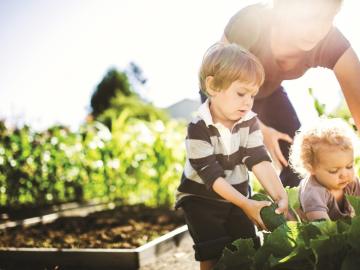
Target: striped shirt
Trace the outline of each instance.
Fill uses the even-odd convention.
[[[263,144],[263,138],[255,112],[250,111],[241,119],[234,124],[231,131],[220,123],[213,122],[209,107],[208,99],[198,110],[198,116],[194,118],[188,126],[186,141],[186,161],[180,184],[177,190],[176,197],[176,208],[187,196],[197,196],[212,199],[223,200],[223,198],[212,189],[212,185],[218,177],[222,177],[238,191],[247,197],[249,180],[248,170],[251,170],[253,166],[263,161],[271,161],[271,160]]]

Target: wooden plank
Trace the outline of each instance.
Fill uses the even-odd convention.
[[[155,260],[160,255],[175,249],[185,238],[189,236],[188,230],[186,224],[136,249],[67,249],[45,248],[0,248],[0,266],[10,265],[23,266],[33,265],[31,266],[53,266],[58,265],[65,266],[76,269],[84,268],[85,269],[110,269],[133,270],[138,268]]]

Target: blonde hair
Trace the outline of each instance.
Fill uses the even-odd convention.
[[[206,79],[209,75],[213,77],[212,85],[211,86],[213,90],[218,91],[226,89],[235,81],[239,81],[260,87],[263,84],[265,76],[264,70],[262,65],[256,57],[236,44],[216,43],[208,49],[203,58],[199,73],[200,88],[205,94],[209,95],[206,88]]]
[[[314,124],[306,128],[301,128],[295,136],[293,145],[291,146],[290,151],[289,163],[293,170],[302,176],[309,175],[312,169],[316,164],[318,160],[317,155],[319,148],[326,146],[329,147],[336,147],[340,150],[354,150],[354,144],[357,143],[357,139],[353,130],[346,122],[339,118],[327,119],[323,118]]]

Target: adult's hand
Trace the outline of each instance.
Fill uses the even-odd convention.
[[[264,143],[272,158],[274,164],[277,169],[282,170],[283,167],[287,167],[288,163],[281,151],[279,143],[279,140],[283,140],[292,143],[293,141],[291,137],[288,134],[284,133],[278,131],[273,128],[267,126],[260,122],[260,127],[264,137]]]

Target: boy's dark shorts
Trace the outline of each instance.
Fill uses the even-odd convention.
[[[241,238],[254,238],[255,247],[259,247],[260,243],[259,239],[256,235],[254,224],[249,219],[240,208],[231,203],[219,201],[192,196],[183,200],[180,206],[183,209],[186,222],[188,226],[190,234],[194,241],[195,259],[198,261],[204,261],[208,260],[219,259],[225,246],[229,246],[235,240]]]

